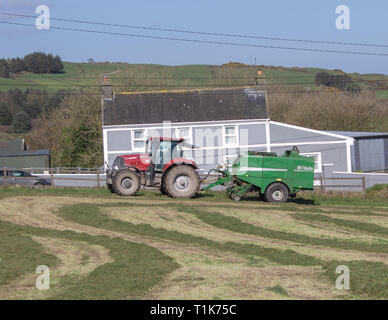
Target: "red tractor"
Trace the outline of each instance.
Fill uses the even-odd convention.
[[[107,187],[112,193],[116,193],[122,196],[132,196],[136,194],[141,186],[159,188],[162,193],[175,198],[191,198],[197,195],[200,184],[200,179],[197,171],[198,167],[194,161],[182,157],[182,148],[185,144],[183,138],[167,138],[160,137],[156,138],[148,138],[146,142],[146,153],[142,154],[134,154],[118,156],[114,161],[111,168],[107,169]]]

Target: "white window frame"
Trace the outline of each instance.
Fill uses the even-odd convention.
[[[135,151],[145,152],[145,148],[147,139],[147,129],[133,129],[131,133],[132,145],[132,150]],[[137,132],[138,131],[144,131],[144,138],[142,139],[135,139],[135,132]],[[137,141],[144,141],[144,148],[136,148],[135,146],[135,142]]]
[[[304,156],[308,156],[313,157],[317,159],[317,168],[315,168],[315,160],[314,163],[314,173],[322,173],[322,159],[321,152],[309,152],[307,153],[300,153],[300,155]]]
[[[191,145],[193,144],[192,131],[192,127],[177,127],[176,130],[176,137],[179,138],[184,138],[184,142]],[[181,129],[188,129],[188,134],[187,136],[183,136],[179,134],[179,133]],[[193,148],[189,148],[185,146],[182,149],[184,150],[191,149]]]
[[[232,125],[223,125],[222,128],[222,133],[223,145],[228,148],[235,148],[239,146],[239,126],[235,124],[230,124]],[[227,144],[226,142],[226,138],[229,137],[233,137],[233,136],[236,138],[236,142],[233,144]],[[226,134],[226,128],[228,128],[229,127],[234,127],[235,129],[235,134]]]
[[[237,154],[235,155],[224,155],[223,160],[224,158],[224,163],[228,166],[226,167],[231,167],[232,165],[233,164],[228,164],[228,163],[227,159],[230,158],[234,159],[237,158],[238,155]]]

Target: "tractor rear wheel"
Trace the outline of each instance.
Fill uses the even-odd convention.
[[[108,183],[107,184],[107,188],[110,192],[111,193],[115,193],[114,188],[113,190],[113,185]]]
[[[136,194],[140,188],[140,179],[139,175],[135,172],[131,170],[120,170],[115,176],[113,180],[113,188],[116,193],[122,196],[132,196]]]
[[[269,202],[273,202],[282,203],[287,201],[288,200],[289,192],[288,188],[283,184],[281,183],[274,183],[267,187],[267,188],[265,192],[265,200]]]
[[[165,182],[165,190],[170,197],[177,198],[191,198],[195,197],[199,189],[200,179],[196,171],[193,167],[186,165],[178,165],[169,170],[164,180]]]

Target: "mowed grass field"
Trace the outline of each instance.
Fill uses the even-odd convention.
[[[0,299],[388,299],[388,201],[353,198],[327,199],[310,196],[303,198],[299,197],[286,204],[272,204],[258,201],[252,196],[242,202],[232,202],[222,193],[205,193],[194,199],[172,199],[157,193],[141,192],[139,196],[128,198],[113,195],[105,190],[52,189],[48,190],[0,189]],[[39,275],[34,272],[39,264],[50,267],[50,290],[37,290],[34,283]],[[350,268],[350,290],[338,290],[334,284],[338,275],[335,271],[340,264]]]

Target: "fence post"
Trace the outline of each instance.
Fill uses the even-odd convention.
[[[51,187],[55,187],[54,178],[54,168],[51,168],[50,172],[51,180]]]
[[[325,191],[324,184],[324,179],[322,175],[320,178],[320,188],[321,192],[324,192]]]
[[[362,193],[365,198],[366,196],[366,178],[364,175],[362,178]]]
[[[4,186],[8,185],[7,184],[7,169],[8,168],[4,167]]]
[[[97,171],[97,188],[98,188],[102,187],[100,185],[100,168],[98,168]]]

